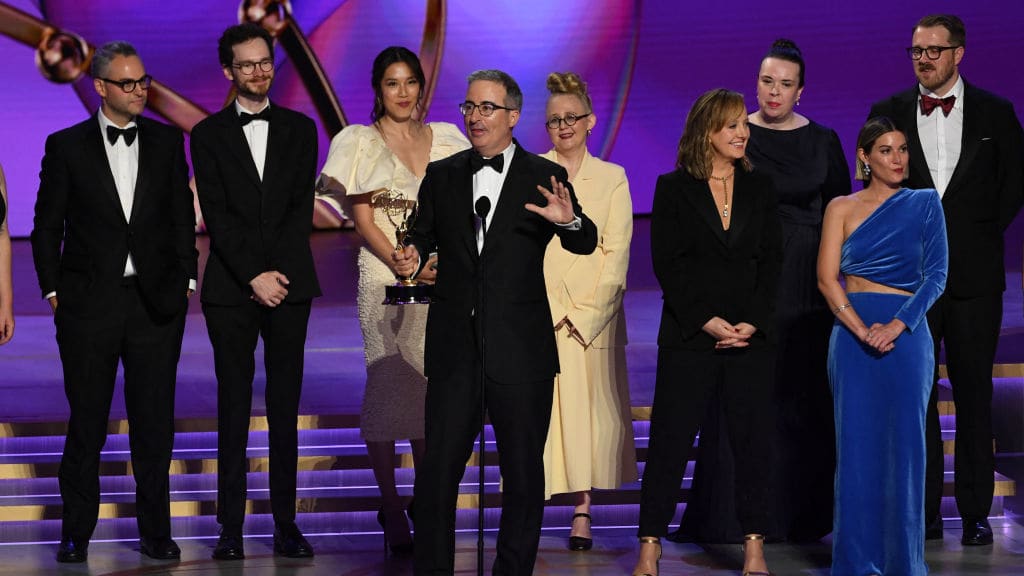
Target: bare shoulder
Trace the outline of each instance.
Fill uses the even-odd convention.
[[[825,213],[827,218],[830,214],[834,217],[842,217],[850,213],[854,208],[858,201],[857,196],[859,192],[852,194],[834,197],[828,204]]]

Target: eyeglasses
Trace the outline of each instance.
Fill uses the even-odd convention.
[[[552,130],[560,128],[563,123],[567,126],[574,126],[576,122],[591,115],[591,113],[576,115],[571,113],[563,117],[553,117],[547,121],[545,124],[547,128]]]
[[[124,80],[114,80],[106,78],[98,78],[102,81],[119,86],[124,93],[131,93],[135,91],[137,87],[141,87],[144,90],[148,90],[152,81],[152,77],[149,75],[145,75],[137,80],[132,79]]]
[[[232,64],[232,67],[240,71],[244,75],[250,75],[254,73],[257,65],[262,72],[271,72],[274,68],[274,61],[271,59],[265,59],[257,62],[243,62],[235,64]]]
[[[478,110],[480,115],[484,117],[489,117],[493,115],[496,110],[516,110],[513,108],[502,106],[486,101],[480,104],[476,104],[472,102],[466,101],[459,105],[459,109],[463,116],[468,117],[472,115],[474,110]]]
[[[916,47],[912,47],[906,48],[906,52],[911,59],[916,61],[921,60],[922,56],[926,54],[929,60],[935,60],[939,59],[944,51],[949,50],[954,50],[961,46],[931,46],[926,48]]]

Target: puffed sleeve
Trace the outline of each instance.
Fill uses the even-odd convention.
[[[371,192],[391,187],[395,171],[395,158],[389,154],[383,141],[372,127],[354,124],[346,127],[332,139],[328,155],[322,170],[318,186],[318,198],[349,214],[346,197]]]
[[[939,195],[930,189],[916,191],[924,204],[922,228],[922,282],[912,297],[905,302],[894,317],[905,323],[908,331],[913,332],[918,326],[936,300],[941,296],[945,288],[948,262],[948,253],[945,221]]]

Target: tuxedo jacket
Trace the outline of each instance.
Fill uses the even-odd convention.
[[[550,189],[550,176],[568,185],[567,172],[557,164],[528,152],[518,142],[493,214],[481,254],[477,250],[473,193],[473,173],[469,161],[472,149],[429,164],[419,192],[419,214],[407,239],[423,255],[436,251],[440,261],[426,328],[425,371],[429,378],[444,378],[468,358],[474,358],[478,333],[484,337],[487,376],[498,383],[534,382],[553,378],[559,367],[543,271],[545,251],[553,235],[558,235],[565,250],[588,255],[597,245],[596,227],[583,213],[570,186],[574,211],[581,219],[580,230],[563,229],[524,208],[529,202],[543,207],[547,202],[536,188],[538,184]]]
[[[46,142],[31,238],[34,263],[43,296],[56,291],[62,313],[78,316],[104,316],[109,308],[119,305],[117,288],[123,279],[127,257],[131,254],[142,296],[156,316],[172,317],[186,308],[189,280],[197,277],[197,252],[195,248],[195,216],[181,131],[144,117],[137,118],[138,170],[131,216],[125,217],[106,154],[99,118],[94,117],[49,136]]]
[[[959,299],[1001,292],[1005,289],[1004,248],[1003,234],[1024,203],[1024,149],[1021,126],[1010,102],[964,82],[964,122],[960,157],[942,199],[946,222],[949,251],[949,261],[946,291]],[[919,90],[916,85],[911,89],[875,103],[868,117],[887,116],[905,133],[908,141],[910,161],[907,188],[935,188],[921,145],[917,124]]]
[[[191,135],[191,152],[199,201],[210,239],[210,254],[206,265],[201,295],[202,302],[217,305],[240,305],[249,301],[252,294],[249,282],[263,272],[277,270],[289,279],[287,302],[308,301],[321,294],[309,242],[312,224],[318,140],[314,122],[303,114],[272,104],[263,179],[259,176],[233,102],[228,107],[196,124]]]
[[[658,340],[659,347],[709,351],[714,349],[715,340],[701,329],[712,317],[717,316],[733,324],[746,322],[758,329],[750,341],[751,346],[760,346],[774,340],[774,311],[782,260],[781,226],[777,211],[777,201],[771,179],[766,175],[735,168],[734,188],[730,204],[732,218],[729,231],[723,229],[719,213],[722,208],[715,203],[707,181],[698,180],[682,169],[658,177],[651,215],[651,246],[654,271],[663,292],[663,308]]]

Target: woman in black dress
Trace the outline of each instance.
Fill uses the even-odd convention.
[[[778,426],[776,475],[772,491],[776,503],[770,536],[795,541],[814,541],[831,532],[835,449],[831,399],[826,368],[827,349],[833,318],[817,288],[816,263],[824,208],[833,197],[851,193],[850,173],[836,132],[796,112],[804,86],[804,60],[795,43],[782,39],[776,41],[762,60],[757,82],[758,110],[749,116],[751,135],[746,154],[758,171],[771,176],[778,196],[778,208],[783,230],[783,262],[776,308],[777,347],[775,402]],[[714,404],[701,431],[700,446],[703,457],[699,459],[690,498],[677,538],[689,541],[724,542],[741,540],[742,531],[734,519],[732,460],[719,403]]]

